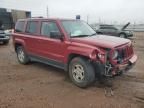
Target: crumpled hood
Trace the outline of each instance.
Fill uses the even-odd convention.
[[[85,44],[90,45],[97,46],[105,48],[112,48],[120,46],[126,44],[130,42],[130,40],[122,38],[112,36],[102,35],[94,35],[96,36],[85,37],[75,38],[71,38],[72,43],[73,42],[76,42]]]

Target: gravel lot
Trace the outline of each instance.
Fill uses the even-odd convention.
[[[44,64],[37,63],[33,63],[26,65],[22,65],[18,63],[14,49],[11,41],[8,46],[0,45],[0,108],[144,108],[144,52],[144,33],[135,33],[135,37],[132,40],[134,44],[135,50],[138,55],[138,61],[135,67],[127,73],[121,76],[113,78],[113,86],[112,88],[114,92],[114,96],[109,97],[105,96],[105,87],[97,83],[86,89],[82,89],[77,87],[73,84],[71,82],[63,70],[58,69]]]

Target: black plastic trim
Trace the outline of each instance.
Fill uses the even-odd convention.
[[[41,62],[42,63],[56,67],[62,69],[66,71],[67,65],[61,62],[54,60],[52,60],[48,58],[42,57],[35,55],[29,54],[29,57],[31,61]]]

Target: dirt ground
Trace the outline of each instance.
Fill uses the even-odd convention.
[[[22,65],[18,63],[11,41],[8,46],[0,45],[0,108],[144,108],[144,42],[144,33],[135,33],[135,37],[131,40],[133,41],[135,50],[138,55],[138,60],[136,65],[133,69],[121,76],[113,78],[113,85],[112,90],[113,88],[114,96],[109,97],[105,96],[105,87],[100,85],[97,83],[86,89],[82,89],[77,87],[73,84],[71,82],[66,76],[64,71],[44,64],[36,63],[32,63],[28,65]]]

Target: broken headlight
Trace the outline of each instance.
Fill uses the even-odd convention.
[[[116,50],[114,51],[113,51],[112,55],[112,59],[116,59],[118,56],[118,51]]]

